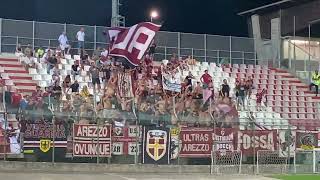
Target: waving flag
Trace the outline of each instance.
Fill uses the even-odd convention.
[[[135,25],[129,28],[118,28],[120,27],[108,29],[108,33],[110,40],[109,55],[113,56],[122,57],[126,58],[132,65],[137,66],[139,65],[140,61],[149,47],[153,40],[155,36],[157,31],[159,30],[161,26],[148,22],[144,22]]]

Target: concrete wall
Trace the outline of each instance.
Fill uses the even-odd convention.
[[[0,162],[0,171],[27,171],[52,172],[94,172],[117,173],[181,173],[185,172],[190,173],[210,173],[210,166],[202,165],[196,165],[192,166],[186,165],[187,166],[169,165],[129,165],[103,164],[73,163],[75,164],[67,163],[55,163],[54,165],[51,163],[26,162],[13,162],[9,161],[5,162]]]
[[[296,171],[298,173],[312,173],[312,165],[296,165],[296,169],[291,165],[289,166],[284,164],[272,165],[260,165],[257,170],[257,165],[241,165],[241,170],[239,165],[227,165],[214,166],[210,167],[209,165],[155,165],[149,164],[145,165],[115,164],[100,164],[78,163],[55,163],[27,162],[1,161],[0,164],[0,171],[27,172],[33,171],[34,172],[75,172],[106,173],[193,173],[210,174],[211,170],[215,174],[280,174],[293,173]]]

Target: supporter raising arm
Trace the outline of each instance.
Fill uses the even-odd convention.
[[[24,55],[23,52],[21,45],[22,44],[18,44],[16,48],[15,55],[18,57],[22,57]]]

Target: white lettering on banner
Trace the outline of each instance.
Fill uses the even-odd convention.
[[[128,129],[128,137],[138,137],[138,127],[136,126],[129,126]]]
[[[129,28],[112,28],[108,30],[109,33],[110,43],[111,41],[109,55],[114,56],[126,58],[132,65],[138,66],[140,62],[155,36],[156,32],[159,30],[161,26],[148,22],[144,22],[135,25]]]
[[[123,41],[119,42],[118,41],[119,36],[116,37],[115,44],[113,45],[113,49],[117,49],[126,50],[126,49],[131,38],[133,33],[136,29],[136,27],[139,25],[135,25],[133,26],[129,29],[128,33],[125,37]]]
[[[124,146],[123,148],[123,143],[119,142],[116,142],[115,144],[115,142],[112,144],[113,148],[113,154],[116,155],[122,155],[123,154],[123,150]]]
[[[238,134],[238,150],[244,149],[245,150],[255,147],[256,148],[258,148],[266,150],[274,150],[274,145],[273,132],[268,133],[266,136],[266,134],[254,135],[256,136],[246,134],[239,131]]]
[[[221,136],[214,134],[214,140],[217,141],[233,141],[233,136],[234,136],[232,132],[230,135],[226,136]]]
[[[76,136],[81,137],[94,137],[94,138],[98,137],[97,128],[96,126],[84,126],[80,125],[79,127],[78,125],[78,128]],[[100,128],[99,129],[99,137],[110,137],[109,127],[102,127]]]
[[[207,134],[183,134],[183,141],[186,142],[202,142],[200,141],[204,142],[207,142],[209,139],[209,135]]]
[[[129,147],[128,152],[128,154],[131,155],[136,155],[137,150],[139,155],[139,148],[137,148],[136,143],[128,143],[128,149]]]
[[[155,31],[149,29],[145,27],[140,27],[135,33],[131,43],[130,44],[128,50],[131,53],[133,50],[133,48],[140,50],[137,58],[140,59],[142,58],[145,52],[148,48],[148,44],[150,44],[155,35]],[[141,43],[137,41],[139,37],[142,33],[143,34],[147,36],[147,40],[143,43]]]
[[[74,137],[73,146],[73,155],[75,156],[86,157],[91,157],[96,156],[99,154],[101,157],[110,157],[111,155],[111,151],[115,149],[111,146],[111,126],[109,125],[104,125],[98,128],[96,125],[74,124],[73,133],[73,139]],[[99,136],[101,138],[99,142],[95,141]],[[99,149],[99,153],[98,154],[98,149]]]
[[[99,144],[99,146],[96,145],[98,144],[91,144],[79,143],[75,143],[74,146],[74,154],[84,156],[90,157],[88,156],[92,155],[96,155],[98,154],[97,151],[99,148],[99,155],[103,156],[106,155],[110,155],[110,144]]]
[[[216,144],[216,149],[219,150],[232,150],[232,145],[230,144],[222,143],[218,143],[220,144]]]
[[[210,148],[208,144],[183,144],[183,148],[182,148],[184,152],[205,152],[210,150]]]

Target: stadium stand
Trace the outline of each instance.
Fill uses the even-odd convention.
[[[8,86],[12,86],[16,87],[17,91],[20,92],[32,92],[34,91],[36,86],[36,82],[32,80],[32,77],[24,67],[21,63],[17,57],[9,57],[5,58],[0,58],[0,70],[2,79],[5,80],[5,85]]]
[[[219,92],[224,79],[227,80],[230,87],[230,96],[234,101],[236,92],[236,81],[246,80],[250,77],[253,81],[253,87],[251,95],[247,100],[244,109],[238,108],[240,120],[240,129],[245,129],[250,113],[253,113],[256,123],[267,129],[287,129],[289,124],[299,128],[314,129],[320,126],[317,103],[320,99],[308,90],[308,86],[304,84],[285,70],[269,68],[267,66],[238,64],[228,65],[218,65],[214,63],[203,62],[203,63],[198,62],[190,66],[186,69],[182,69],[178,77],[182,83],[189,72],[195,77],[192,81],[194,86],[200,81],[202,72],[209,69],[209,73],[213,78],[213,84],[215,95]],[[72,65],[79,63],[81,59],[79,55],[67,55],[64,57],[60,57],[58,65],[48,72],[45,59],[38,60],[36,57],[34,61],[39,62],[34,68],[25,69],[18,58],[0,58],[1,68],[1,75],[7,87],[15,86],[16,91],[24,95],[35,91],[37,85],[42,88],[49,87],[54,81],[58,81],[61,85],[67,75],[71,75],[71,84],[77,79],[81,91],[85,86],[89,87],[89,93],[93,94],[94,90],[92,84],[92,80],[90,76],[90,64],[82,64],[80,74],[72,76]],[[257,109],[256,98],[256,94],[263,89],[267,89],[265,101],[266,107],[261,111]],[[160,67],[160,63],[153,62],[153,69],[150,71],[156,74],[157,68],[154,67]],[[57,79],[55,79],[54,68],[58,69]],[[102,90],[97,98],[98,102],[102,97]],[[167,64],[169,60],[163,60],[163,64]],[[178,66],[182,64],[183,60],[179,60]],[[104,89],[104,83],[102,83],[102,89]],[[63,94],[62,98],[67,97]]]
[[[267,112],[258,117],[270,119],[279,115],[271,113],[279,113],[282,118],[289,120],[289,122],[296,126],[302,125],[306,127],[310,126],[314,126],[315,121],[318,116],[318,109],[316,105],[320,98],[316,97],[313,93],[309,92],[308,87],[299,80],[286,71],[267,67],[266,66],[238,64],[220,66],[213,63],[204,62],[202,63],[199,62],[195,65],[191,65],[190,70],[191,74],[195,76],[194,84],[199,81],[204,70],[209,70],[209,74],[213,77],[214,85],[213,85],[215,92],[219,92],[223,80],[226,79],[230,86],[230,97],[235,97],[235,84],[237,80],[252,78],[254,83],[254,88],[247,104],[249,111],[257,112],[255,101],[258,90],[267,89],[266,100]],[[41,60],[37,67],[26,70],[17,58],[0,58],[0,67],[1,76],[7,87],[13,86],[21,93],[33,92],[37,85],[43,88],[47,87],[54,82],[53,77],[54,73],[52,69],[48,74],[46,62]],[[56,66],[59,71],[58,78],[59,82],[63,82],[64,78],[72,73],[72,65],[80,61],[80,56],[74,55],[72,59],[70,55],[66,55],[65,57],[60,59],[60,63]],[[80,86],[80,90],[85,86],[90,86],[89,91],[92,95],[93,91],[89,74],[90,65],[82,65],[81,70],[79,75],[71,76],[71,81],[77,80]],[[189,71],[183,70],[179,81],[183,82]],[[162,61],[166,63],[167,59]],[[159,65],[157,62],[153,64]],[[297,121],[298,118],[302,121]]]

